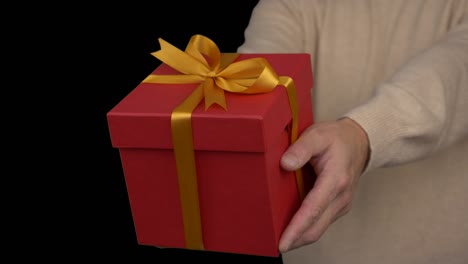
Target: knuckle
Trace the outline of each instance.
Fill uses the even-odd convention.
[[[316,124],[312,126],[307,128],[303,133],[308,134],[306,135],[316,137],[318,138],[327,139],[331,138],[333,133],[334,133],[334,129],[331,129],[333,125],[334,124],[327,124],[321,123],[323,124]]]
[[[351,183],[351,176],[350,178],[348,174],[346,174],[337,181],[336,187],[338,192],[340,192],[344,191],[349,188],[349,186]]]
[[[351,210],[352,206],[352,193],[351,191],[347,191],[343,193],[341,199],[342,206],[342,210],[344,213],[348,213]]]
[[[313,232],[309,233],[306,237],[305,235],[303,242],[306,244],[311,244],[317,242],[320,238],[322,234],[319,232]]]
[[[346,205],[343,209],[343,214],[347,214],[351,211],[352,207],[352,204],[350,203]]]
[[[315,221],[321,216],[324,211],[324,207],[323,206],[319,206],[315,205],[313,206],[311,206],[309,217],[310,217],[311,223],[317,222]]]

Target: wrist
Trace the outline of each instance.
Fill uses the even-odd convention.
[[[365,171],[367,167],[370,157],[370,146],[369,139],[367,133],[359,123],[358,123],[354,120],[348,117],[345,117],[338,120],[338,122],[342,122],[341,123],[349,128],[349,131],[353,131],[352,133],[358,144],[356,144],[358,153],[361,158],[362,156],[362,163],[361,173]]]

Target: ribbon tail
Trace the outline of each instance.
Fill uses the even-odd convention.
[[[279,76],[279,84],[285,86],[288,96],[292,117],[292,121],[290,135],[290,144],[294,143],[297,139],[298,135],[298,121],[299,111],[298,106],[297,93],[295,85],[293,79],[287,76]],[[305,197],[306,193],[304,185],[302,170],[301,168],[297,170],[295,172],[297,186],[301,202]]]
[[[224,91],[218,87],[215,87],[214,81],[210,78],[206,78],[208,79],[203,83],[202,84],[205,96],[205,110],[206,110],[214,104],[218,104],[220,106],[226,111],[227,111],[227,109]]]
[[[203,87],[200,85],[197,89],[178,106],[172,111],[171,118],[172,134],[178,179],[184,230],[185,238],[186,248],[200,250],[204,249],[200,211],[195,159],[194,152],[191,119],[192,113],[195,108],[203,99]]]
[[[210,70],[206,61],[202,60],[200,61],[196,58],[180,50],[174,46],[160,38],[159,40],[161,48],[160,50],[150,53],[155,57],[169,66],[174,69],[182,73],[187,74],[197,74],[207,72],[211,71]]]

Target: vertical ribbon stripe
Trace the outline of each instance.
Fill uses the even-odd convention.
[[[202,236],[202,228],[199,203],[198,187],[196,171],[195,155],[194,154],[192,133],[191,118],[192,113],[195,108],[203,99],[203,87],[200,86],[192,93],[178,106],[174,109],[171,115],[171,124],[174,152],[177,170],[179,190],[180,196],[186,248],[202,250],[204,247]]]
[[[281,85],[285,86],[286,90],[287,90],[288,98],[291,110],[292,120],[290,134],[290,144],[294,143],[297,139],[298,135],[298,124],[299,110],[297,104],[297,91],[293,79],[287,76],[280,76],[279,81]],[[305,194],[304,180],[303,182],[302,168],[295,171],[296,181],[299,195],[301,202],[305,198],[306,192]]]

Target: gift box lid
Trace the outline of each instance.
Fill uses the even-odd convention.
[[[256,94],[242,94],[225,92],[226,97],[227,111],[217,105],[213,105],[206,110],[203,100],[192,113],[192,129],[194,149],[198,150],[262,152],[267,150],[287,128],[291,121],[291,114],[286,89],[282,86],[277,86],[274,90],[268,93]],[[141,83],[107,113],[107,117],[112,146],[118,148],[172,149],[171,122],[171,113],[199,84],[165,84]],[[300,111],[312,111],[312,109],[303,109],[302,105],[310,99],[310,91],[312,87],[312,72],[309,54],[301,53],[292,54],[240,54],[237,60],[261,57],[266,59],[272,66],[279,76],[288,76],[292,78],[296,86]],[[153,74],[165,75],[170,74],[181,74],[163,63],[154,70]]]

